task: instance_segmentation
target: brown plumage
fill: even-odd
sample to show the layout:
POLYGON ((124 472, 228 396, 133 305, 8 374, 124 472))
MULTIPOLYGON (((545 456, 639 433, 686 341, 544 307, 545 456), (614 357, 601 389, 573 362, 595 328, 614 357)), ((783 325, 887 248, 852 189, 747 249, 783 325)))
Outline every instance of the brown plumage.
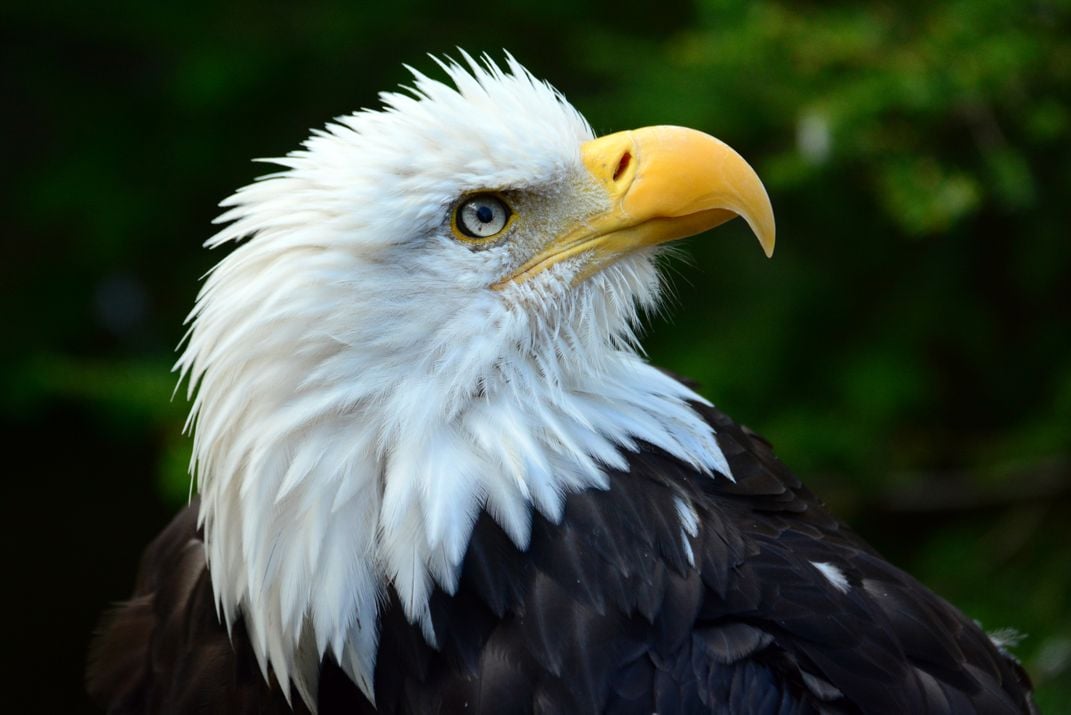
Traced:
MULTIPOLYGON (((375 683, 377 711, 329 658, 322 662, 319 713, 584 713, 588 712, 839 713, 1033 713, 1029 679, 1011 656, 996 647, 974 622, 882 558, 834 518, 774 456, 768 444, 715 409, 695 406, 718 431, 716 435, 738 481, 714 480, 649 446, 630 456, 630 471, 612 473, 610 490, 572 494, 561 525, 537 518, 529 551, 521 552, 485 513, 476 526, 455 596, 436 591, 431 606, 441 649, 433 650, 404 618, 394 595, 383 610, 375 683), (674 503, 680 497, 693 506, 704 526, 697 536, 682 535, 674 503), (834 562, 848 580, 842 593, 812 563, 834 562)), ((299 699, 290 706, 275 684, 263 680, 240 621, 230 637, 218 620, 197 528, 195 502, 180 513, 146 552, 133 598, 105 619, 91 655, 88 690, 109 713, 307 713, 299 699)))

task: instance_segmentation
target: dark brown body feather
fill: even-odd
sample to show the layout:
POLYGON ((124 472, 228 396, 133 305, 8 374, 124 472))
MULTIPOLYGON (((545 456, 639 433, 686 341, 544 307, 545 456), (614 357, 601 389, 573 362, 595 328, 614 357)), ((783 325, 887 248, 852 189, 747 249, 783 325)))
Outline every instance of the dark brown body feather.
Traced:
MULTIPOLYGON (((531 547, 520 553, 486 513, 476 524, 456 596, 435 592, 431 611, 441 650, 428 648, 418 629, 406 622, 394 596, 383 610, 375 685, 379 713, 767 713, 1031 713, 1029 679, 1013 659, 995 647, 974 622, 887 562, 833 518, 774 456, 767 444, 713 409, 700 408, 715 427, 737 482, 703 475, 653 447, 630 456, 630 472, 611 474, 611 489, 570 495, 561 525, 535 517, 531 547), (686 498, 700 515, 700 534, 689 539, 695 565, 690 567, 674 497, 686 498), (846 575, 851 587, 842 594, 810 562, 832 562, 846 575)), ((292 713, 277 685, 263 681, 241 622, 229 636, 217 617, 196 520, 196 504, 184 510, 145 552, 133 599, 106 617, 91 654, 88 689, 110 713, 292 713)), ((329 658, 321 667, 320 714, 377 712, 329 658)), ((296 698, 292 711, 307 712, 296 698)))

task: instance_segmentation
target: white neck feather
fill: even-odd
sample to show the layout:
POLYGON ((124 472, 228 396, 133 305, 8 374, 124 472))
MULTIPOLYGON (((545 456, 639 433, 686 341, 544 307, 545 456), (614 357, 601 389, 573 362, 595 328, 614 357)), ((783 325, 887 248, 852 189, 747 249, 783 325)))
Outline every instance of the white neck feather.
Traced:
MULTIPOLYGON (((488 347, 510 342, 505 335, 531 335, 506 356, 480 350, 443 352, 439 360, 400 370, 368 341, 355 350, 340 340, 294 349, 288 338, 324 316, 264 314, 254 353, 213 350, 221 359, 202 374, 195 406, 195 447, 202 499, 201 515, 214 589, 229 625, 241 613, 264 669, 270 664, 281 684, 291 679, 308 702, 313 702, 317 667, 323 653, 331 653, 370 698, 377 645, 377 609, 389 584, 396 590, 408 616, 435 643, 427 602, 434 585, 452 593, 476 517, 486 509, 520 549, 527 547, 533 509, 557 522, 567 493, 608 486, 605 468, 626 469, 622 450, 635 450, 639 441, 653 444, 707 472, 730 473, 710 428, 686 403, 703 398, 646 363, 613 328, 631 324, 631 303, 602 311, 601 319, 581 334, 555 309, 546 324, 533 326, 533 315, 504 300, 489 325, 459 321, 452 339, 471 346, 481 332, 488 347), (233 366, 223 356, 235 354, 233 366)), ((655 277, 652 259, 644 255, 595 277, 572 309, 593 315, 597 296, 649 294, 655 277)), ((526 301, 552 301, 532 287, 526 301)), ((202 350, 203 331, 194 335, 189 350, 202 350)))

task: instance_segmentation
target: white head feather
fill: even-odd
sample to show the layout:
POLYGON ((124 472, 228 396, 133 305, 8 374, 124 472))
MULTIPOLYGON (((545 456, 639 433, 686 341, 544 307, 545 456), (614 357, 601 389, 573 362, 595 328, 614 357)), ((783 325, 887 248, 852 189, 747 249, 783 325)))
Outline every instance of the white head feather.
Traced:
POLYGON ((384 109, 342 116, 277 163, 285 168, 224 200, 226 227, 207 243, 212 247, 247 238, 209 274, 190 318, 188 341, 177 366, 195 397, 189 420, 208 561, 216 597, 229 625, 242 616, 265 674, 270 666, 287 694, 290 681, 313 708, 319 661, 330 653, 370 698, 377 646, 377 613, 387 588, 395 588, 407 615, 435 643, 427 601, 434 586, 453 591, 475 519, 485 509, 522 549, 528 542, 532 509, 558 521, 567 492, 608 486, 605 468, 626 468, 621 452, 646 440, 707 471, 729 472, 711 430, 685 403, 702 398, 645 363, 635 348, 636 310, 658 304, 660 283, 651 251, 636 253, 572 287, 579 261, 564 261, 524 283, 495 291, 489 287, 529 257, 535 244, 590 212, 600 200, 580 162, 579 144, 593 137, 590 126, 558 93, 508 57, 505 70, 466 58, 467 66, 443 64, 454 87, 414 72, 412 94, 381 94, 384 109), (510 192, 524 210, 521 239, 476 250, 453 238, 449 214, 461 195, 484 189, 510 192))

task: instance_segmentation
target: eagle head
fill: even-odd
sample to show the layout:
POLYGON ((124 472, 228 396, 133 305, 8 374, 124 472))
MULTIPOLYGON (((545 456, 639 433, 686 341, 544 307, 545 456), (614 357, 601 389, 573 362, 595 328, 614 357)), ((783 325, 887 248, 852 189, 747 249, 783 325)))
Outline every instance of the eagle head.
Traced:
POLYGON ((625 469, 623 453, 646 441, 710 473, 732 478, 710 428, 688 405, 703 398, 643 361, 634 335, 639 313, 658 304, 661 283, 654 259, 660 245, 743 216, 770 254, 775 227, 769 200, 756 174, 739 155, 712 136, 679 127, 652 127, 595 138, 590 125, 555 90, 508 57, 504 68, 464 56, 465 64, 441 63, 451 85, 416 72, 409 93, 382 93, 383 108, 340 117, 276 163, 281 169, 224 200, 223 228, 207 245, 241 242, 209 274, 199 295, 178 367, 190 388, 193 459, 208 561, 217 601, 229 624, 243 616, 262 667, 313 704, 319 659, 330 654, 371 698, 379 605, 393 588, 409 618, 436 642, 427 607, 432 588, 453 592, 475 518, 486 510, 521 549, 527 544, 533 511, 557 521, 570 491, 606 487, 606 469, 625 469))

